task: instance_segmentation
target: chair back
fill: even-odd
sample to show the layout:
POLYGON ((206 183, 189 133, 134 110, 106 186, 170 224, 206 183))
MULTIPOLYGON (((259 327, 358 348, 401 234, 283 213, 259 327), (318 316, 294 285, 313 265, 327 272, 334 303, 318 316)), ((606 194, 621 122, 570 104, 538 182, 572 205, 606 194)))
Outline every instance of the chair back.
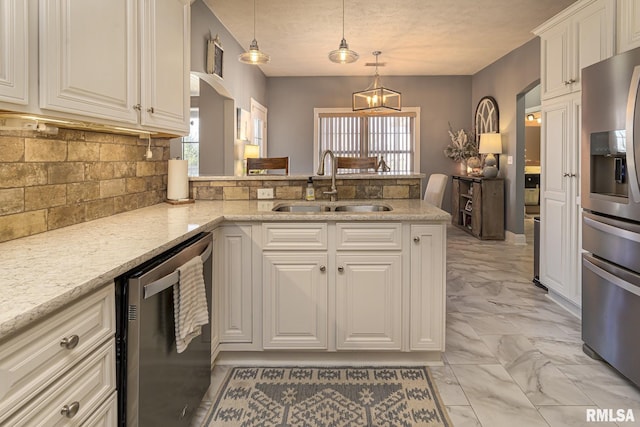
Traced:
POLYGON ((426 189, 424 195, 424 200, 434 205, 439 208, 441 208, 442 202, 448 179, 448 176, 444 174, 431 174, 428 181, 426 189))
POLYGON ((376 157, 336 157, 337 168, 354 169, 368 169, 372 168, 377 171, 378 162, 376 157))
POLYGON ((247 158, 247 174, 250 174, 252 170, 284 170, 284 174, 287 175, 289 174, 289 157, 274 157, 270 158, 247 158))

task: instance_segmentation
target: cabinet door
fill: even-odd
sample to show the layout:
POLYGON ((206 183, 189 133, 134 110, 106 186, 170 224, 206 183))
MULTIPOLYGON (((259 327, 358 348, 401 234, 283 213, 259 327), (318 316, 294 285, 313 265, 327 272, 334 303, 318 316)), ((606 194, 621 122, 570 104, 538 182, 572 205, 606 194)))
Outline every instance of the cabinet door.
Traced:
POLYGON ((6 102, 25 105, 28 103, 28 59, 29 55, 28 42, 28 4, 26 0, 0 0, 0 102, 6 102))
POLYGON ((555 103, 543 104, 542 113, 543 118, 541 148, 542 169, 541 178, 541 199, 540 274, 541 282, 555 292, 578 304, 576 297, 579 293, 578 272, 578 250, 577 245, 578 239, 579 213, 576 202, 578 179, 579 114, 580 93, 560 98, 555 103))
POLYGON ((399 253, 369 253, 365 254, 337 254, 336 301, 336 348, 340 350, 345 349, 392 349, 399 350, 401 346, 401 292, 402 288, 401 257, 399 253))
POLYGON ((570 79, 576 81, 572 85, 572 91, 581 90, 581 69, 610 57, 614 54, 614 43, 615 39, 614 30, 615 15, 614 17, 615 4, 614 0, 599 0, 577 12, 573 20, 573 40, 572 45, 575 50, 570 79))
POLYGON ((136 0, 84 0, 80 1, 64 0, 40 0, 40 32, 39 36, 40 78, 40 108, 127 123, 138 123, 138 113, 134 108, 138 95, 137 43, 136 0))
POLYGON ((446 246, 444 225, 411 225, 411 232, 412 241, 410 252, 411 259, 410 280, 411 297, 410 318, 410 350, 444 350, 445 294, 446 281, 445 276, 445 261, 446 246))
POLYGON ((248 343, 252 342, 252 276, 251 271, 252 255, 251 226, 223 226, 220 230, 218 255, 220 262, 218 270, 220 290, 220 342, 248 343))
POLYGON ((474 182, 470 184, 472 187, 472 209, 471 213, 472 221, 471 220, 472 228, 471 230, 473 235, 480 238, 483 234, 483 188, 480 182, 474 182))
POLYGON ((640 3, 636 0, 617 0, 617 48, 618 54, 635 48, 640 47, 640 3))
POLYGON ((327 256, 326 252, 320 253, 280 252, 268 252, 263 255, 263 343, 265 349, 276 348, 294 348, 327 349, 327 256))
POLYGON ((211 324, 211 357, 212 365, 218 353, 220 341, 220 329, 219 315, 221 307, 220 300, 220 274, 217 273, 217 270, 221 264, 220 251, 220 230, 218 228, 212 232, 213 244, 213 252, 212 256, 213 268, 212 288, 211 291, 212 298, 210 318, 211 324))
POLYGON ((164 130, 172 130, 186 135, 189 131, 189 95, 190 45, 190 2, 181 0, 143 0, 143 37, 141 87, 141 102, 142 106, 141 123, 146 126, 164 130))
POLYGON ((567 23, 561 23, 550 29, 540 36, 541 38, 541 98, 545 99, 569 93, 572 87, 568 83, 571 77, 571 56, 573 53, 571 46, 571 26, 567 23))

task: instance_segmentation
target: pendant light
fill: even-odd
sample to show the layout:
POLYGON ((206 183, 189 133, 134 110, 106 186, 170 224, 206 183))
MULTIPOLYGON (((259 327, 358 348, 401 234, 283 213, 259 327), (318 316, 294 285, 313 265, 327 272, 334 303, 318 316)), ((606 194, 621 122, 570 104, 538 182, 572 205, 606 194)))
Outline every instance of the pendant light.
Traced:
POLYGON ((270 61, 270 56, 260 51, 258 45, 257 41, 255 37, 256 21, 256 0, 254 0, 254 15, 253 13, 254 23, 253 30, 254 37, 251 43, 248 51, 241 54, 238 58, 240 62, 253 65, 265 64, 270 61))
POLYGON ((343 6, 342 29, 342 39, 340 43, 339 48, 330 52, 328 56, 331 61, 337 63, 351 63, 356 61, 359 57, 358 53, 352 50, 350 50, 348 45, 344 36, 344 21, 345 9, 344 0, 343 1, 343 6))
POLYGON ((353 93, 352 102, 353 111, 376 110, 380 110, 387 109, 401 111, 401 93, 390 89, 384 88, 381 83, 381 79, 378 73, 378 56, 382 53, 379 51, 372 52, 376 59, 375 66, 375 70, 374 81, 368 88, 363 91, 353 93))

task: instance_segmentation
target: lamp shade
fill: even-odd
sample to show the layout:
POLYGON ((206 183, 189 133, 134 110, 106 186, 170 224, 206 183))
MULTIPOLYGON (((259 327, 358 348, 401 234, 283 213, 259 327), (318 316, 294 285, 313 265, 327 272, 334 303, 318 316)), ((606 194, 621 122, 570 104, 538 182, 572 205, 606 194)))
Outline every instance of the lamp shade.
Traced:
POLYGON ((251 144, 245 144, 244 147, 244 159, 251 158, 259 158, 259 148, 261 148, 257 145, 251 144))
POLYGON ((502 154, 502 139, 500 133, 484 133, 480 135, 479 152, 481 154, 502 154))

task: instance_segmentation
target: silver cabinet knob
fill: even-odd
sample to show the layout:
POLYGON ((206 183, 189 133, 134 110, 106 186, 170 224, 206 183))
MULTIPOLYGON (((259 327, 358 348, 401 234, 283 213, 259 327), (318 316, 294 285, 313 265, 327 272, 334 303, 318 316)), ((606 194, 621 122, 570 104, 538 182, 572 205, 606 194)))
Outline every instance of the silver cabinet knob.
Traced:
POLYGON ((151 107, 147 109, 147 112, 152 113, 154 113, 154 107, 151 107))
POLYGON ((135 104, 133 107, 134 110, 141 111, 142 107, 141 104, 135 104))
POLYGON ((343 271, 344 273, 344 268, 343 266, 339 266, 338 269, 338 271, 342 273, 343 271))
POLYGON ((578 176, 574 173, 569 174, 570 177, 574 177, 578 176))
POLYGON ((419 236, 415 236, 413 239, 413 240, 415 243, 419 243, 420 242, 420 238, 419 236))
POLYGON ((64 405, 61 410, 60 413, 64 416, 68 418, 72 418, 76 415, 79 410, 80 406, 80 404, 78 401, 74 401, 74 402, 68 405, 64 405))
POLYGON ((568 173, 563 173, 563 177, 568 177, 571 175, 568 173))
POLYGON ((323 266, 319 266, 321 267, 319 268, 321 272, 325 272, 326 270, 326 266, 322 265, 323 266))
POLYGON ((74 334, 68 337, 63 338, 60 343, 60 346, 68 350, 74 349, 79 343, 79 336, 74 334))

